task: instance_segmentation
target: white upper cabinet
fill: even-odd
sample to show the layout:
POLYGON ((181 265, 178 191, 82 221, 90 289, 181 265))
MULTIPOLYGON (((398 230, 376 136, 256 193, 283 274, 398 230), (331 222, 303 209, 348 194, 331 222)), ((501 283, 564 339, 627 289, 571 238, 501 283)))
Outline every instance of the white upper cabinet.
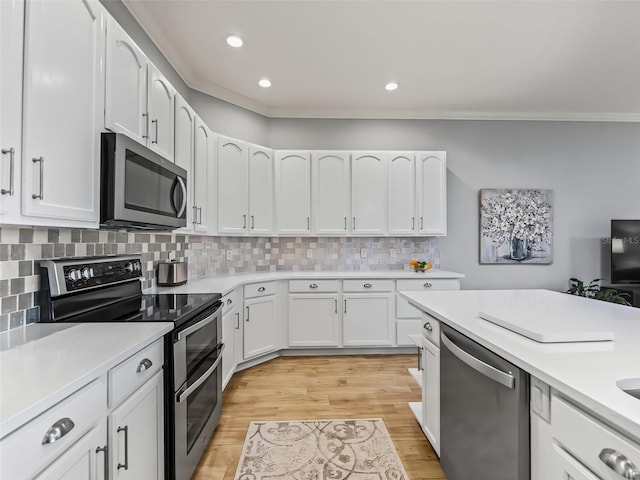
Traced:
POLYGON ((147 97, 147 59, 140 48, 133 41, 124 30, 114 19, 110 17, 107 30, 105 103, 105 127, 113 131, 125 134, 143 144, 147 143, 148 132, 147 97))
POLYGON ((390 152, 389 157, 388 186, 389 190, 388 219, 388 230, 389 234, 401 235, 413 235, 416 231, 416 187, 415 156, 414 152, 390 152))
POLYGON ((143 144, 169 160, 173 160, 174 124, 174 102, 175 90, 154 65, 147 59, 139 48, 120 26, 111 17, 108 24, 106 59, 105 127, 113 131, 123 133, 143 144))
POLYGON ((218 168, 217 173, 218 213, 218 232, 226 234, 241 234, 246 233, 249 222, 248 216, 249 204, 248 179, 248 143, 221 136, 218 138, 217 157, 218 168))
POLYGON ((18 223, 20 218, 21 145, 22 90, 22 81, 24 17, 24 0, 2 0, 0 4, 0 147, 0 223, 18 223))
POLYGON ((312 196, 312 216, 313 232, 318 235, 344 235, 349 233, 351 224, 350 189, 350 152, 333 152, 313 151, 312 156, 312 177, 313 181, 312 196))
POLYGON ((274 218, 274 167, 273 150, 253 145, 249 145, 249 233, 257 235, 271 235, 273 232, 274 218))
POLYGON ((210 177, 210 172, 214 167, 213 163, 215 143, 214 136, 206 124, 197 115, 195 119, 194 142, 193 185, 194 188, 192 209, 192 223, 194 231, 205 233, 209 232, 209 227, 212 216, 212 202, 211 195, 208 194, 208 184, 210 177))
POLYGON ((78 220, 97 227, 99 211, 99 175, 101 118, 103 111, 105 10, 97 0, 77 1, 35 0, 26 3, 25 18, 23 124, 23 181, 22 202, 23 214, 56 219, 78 220))
POLYGON ((417 166, 418 188, 418 233, 422 235, 435 236, 445 236, 447 231, 446 188, 446 152, 440 151, 432 152, 418 152, 417 166))
POLYGON ((275 189, 276 193, 277 233, 284 235, 302 235, 309 234, 311 230, 311 164, 310 153, 306 151, 277 151, 276 156, 276 174, 275 189))
POLYGON ((379 152, 357 152, 352 155, 352 176, 351 180, 352 210, 352 230, 353 234, 374 235, 385 235, 387 230, 387 154, 379 152))
POLYGON ((193 218, 194 192, 195 192, 194 183, 193 167, 194 157, 194 136, 196 116, 193 110, 180 95, 175 95, 175 115, 174 126, 175 130, 174 149, 174 160, 177 165, 188 171, 187 184, 188 191, 187 204, 187 225, 186 230, 191 229, 193 218))

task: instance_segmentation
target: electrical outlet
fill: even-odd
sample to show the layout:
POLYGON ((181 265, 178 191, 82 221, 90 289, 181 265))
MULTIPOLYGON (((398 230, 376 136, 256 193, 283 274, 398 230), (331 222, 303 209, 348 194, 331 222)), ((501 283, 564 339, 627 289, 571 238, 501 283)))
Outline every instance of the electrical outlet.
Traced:
POLYGON ((397 255, 396 249, 394 248, 390 248, 389 252, 389 256, 392 258, 395 258, 397 255))
POLYGON ((232 260, 233 256, 233 253, 231 249, 227 249, 226 252, 226 260, 232 260))
POLYGON ((312 258, 312 249, 307 249, 306 253, 306 257, 308 258, 312 258))
POLYGON ((365 248, 361 248, 360 253, 361 258, 367 258, 367 249, 365 248))

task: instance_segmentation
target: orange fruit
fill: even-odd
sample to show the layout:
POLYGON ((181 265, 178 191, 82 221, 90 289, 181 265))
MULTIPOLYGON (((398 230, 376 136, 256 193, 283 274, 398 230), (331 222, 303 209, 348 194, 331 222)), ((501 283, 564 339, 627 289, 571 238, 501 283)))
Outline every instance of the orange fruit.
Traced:
POLYGON ((414 266, 419 263, 418 262, 418 261, 414 259, 412 259, 409 263, 410 266, 414 266))

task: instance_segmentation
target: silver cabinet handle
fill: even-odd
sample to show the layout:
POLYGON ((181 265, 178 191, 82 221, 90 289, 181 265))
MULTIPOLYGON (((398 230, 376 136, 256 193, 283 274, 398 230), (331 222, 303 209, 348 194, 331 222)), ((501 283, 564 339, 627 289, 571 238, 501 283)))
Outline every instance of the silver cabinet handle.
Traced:
POLYGON ((259 292, 263 292, 267 289, 266 288, 262 286, 258 288, 257 291, 259 292))
POLYGON ((198 223, 197 220, 198 207, 194 205, 193 207, 192 205, 193 213, 192 223, 195 225, 198 223))
POLYGON ((418 371, 423 371, 422 355, 423 351, 423 347, 418 347, 418 367, 417 365, 418 371))
POLYGON ((249 306, 245 307, 246 309, 246 316, 245 321, 248 322, 249 322, 250 317, 249 316, 249 306))
POLYGON ((414 230, 415 228, 415 217, 411 217, 411 230, 414 230))
POLYGON ((226 303, 228 304, 226 305, 231 305, 233 302, 231 298, 227 299, 226 303))
POLYGON ((247 226, 247 215, 245 215, 247 214, 243 215, 243 227, 242 227, 244 230, 247 226))
POLYGON ((317 289, 318 288, 318 284, 314 283, 313 283, 309 285, 309 288, 313 289, 317 289))
POLYGON ((102 452, 104 453, 104 480, 107 480, 109 477, 109 472, 108 451, 108 446, 106 445, 103 447, 97 447, 95 452, 98 454, 102 452))
POLYGON ((117 433, 124 432, 124 439, 125 457, 124 464, 118 463, 117 468, 117 470, 123 468, 128 471, 128 426, 123 426, 125 427, 118 427, 117 429, 117 433))
POLYGON ((353 220, 352 227, 354 231, 356 228, 356 217, 354 216, 352 220, 353 220))
POLYGON ((66 417, 59 420, 52 425, 47 431, 44 436, 42 440, 42 445, 50 444, 55 442, 70 432, 75 426, 74 422, 70 418, 66 417))
POLYGON ((238 312, 236 312, 236 328, 234 329, 239 330, 240 328, 240 313, 238 312))
POLYGON ((442 342, 450 352, 460 360, 475 370, 500 384, 508 388, 513 389, 515 388, 515 378, 509 373, 504 372, 478 359, 465 351, 456 345, 442 332, 441 337, 442 342))
POLYGON ((346 315, 347 311, 347 301, 345 298, 344 303, 344 312, 346 315))
POLYGON ((145 121, 145 126, 146 124, 145 130, 146 128, 146 134, 144 134, 143 133, 142 138, 147 139, 149 138, 149 120, 148 113, 143 113, 142 115, 145 121))
POLYGON ((347 228, 347 218, 345 215, 344 220, 344 230, 347 230, 348 226, 347 228))
POLYGON ((640 480, 640 470, 623 454, 615 450, 609 448, 605 448, 600 452, 599 457, 604 464, 623 478, 630 480, 640 480))
POLYGON ((7 194, 13 197, 14 191, 14 166, 15 154, 15 150, 13 147, 9 149, 2 149, 1 151, 2 155, 9 154, 9 158, 10 162, 9 167, 9 189, 4 189, 0 190, 0 193, 3 195, 7 194))
POLYGON ((153 145, 158 143, 158 119, 155 119, 150 122, 153 124, 155 124, 155 140, 152 140, 153 145))
POLYGON ((422 285, 426 288, 431 288, 432 286, 432 284, 428 282, 427 282, 422 285))
POLYGON ((421 215, 420 220, 420 229, 423 229, 424 227, 424 219, 421 215))
POLYGON ((434 329, 433 328, 429 322, 425 323, 423 327, 425 327, 423 328, 430 332, 434 329))
POLYGON ((369 289, 367 288, 372 288, 372 284, 368 283, 365 283, 363 286, 363 287, 369 289))
POLYGON ((186 186, 184 182, 180 176, 177 176, 177 181, 181 188, 182 192, 182 196, 183 198, 182 203, 178 210, 177 215, 179 219, 183 214, 186 208, 187 202, 187 191, 186 186))
POLYGON ((307 230, 310 230, 310 218, 311 217, 307 216, 307 230))
POLYGON ((39 194, 32 194, 32 198, 34 199, 38 199, 42 200, 43 198, 43 186, 44 166, 43 168, 44 161, 44 157, 37 157, 32 159, 33 164, 34 163, 40 163, 39 179, 40 183, 39 190, 39 194))
POLYGON ((335 300, 335 312, 337 315, 338 311, 338 301, 337 299, 333 299, 335 300))
POLYGON ((153 364, 151 360, 147 358, 144 358, 138 365, 136 369, 136 373, 141 373, 150 368, 151 368, 152 364, 153 364))
POLYGON ((202 225, 202 207, 198 207, 199 216, 198 223, 198 224, 202 225))
POLYGON ((251 227, 249 228, 254 229, 255 227, 254 215, 251 215, 251 227))

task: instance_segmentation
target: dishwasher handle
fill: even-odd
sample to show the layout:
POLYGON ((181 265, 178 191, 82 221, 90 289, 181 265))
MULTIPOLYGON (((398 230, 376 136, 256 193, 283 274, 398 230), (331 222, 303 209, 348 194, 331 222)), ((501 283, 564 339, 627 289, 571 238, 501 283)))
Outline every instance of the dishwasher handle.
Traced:
POLYGON ((515 387, 515 378, 510 373, 504 372, 482 361, 471 355, 456 345, 446 334, 442 333, 441 338, 442 343, 446 346, 448 350, 460 360, 475 370, 507 388, 514 389, 515 387))

